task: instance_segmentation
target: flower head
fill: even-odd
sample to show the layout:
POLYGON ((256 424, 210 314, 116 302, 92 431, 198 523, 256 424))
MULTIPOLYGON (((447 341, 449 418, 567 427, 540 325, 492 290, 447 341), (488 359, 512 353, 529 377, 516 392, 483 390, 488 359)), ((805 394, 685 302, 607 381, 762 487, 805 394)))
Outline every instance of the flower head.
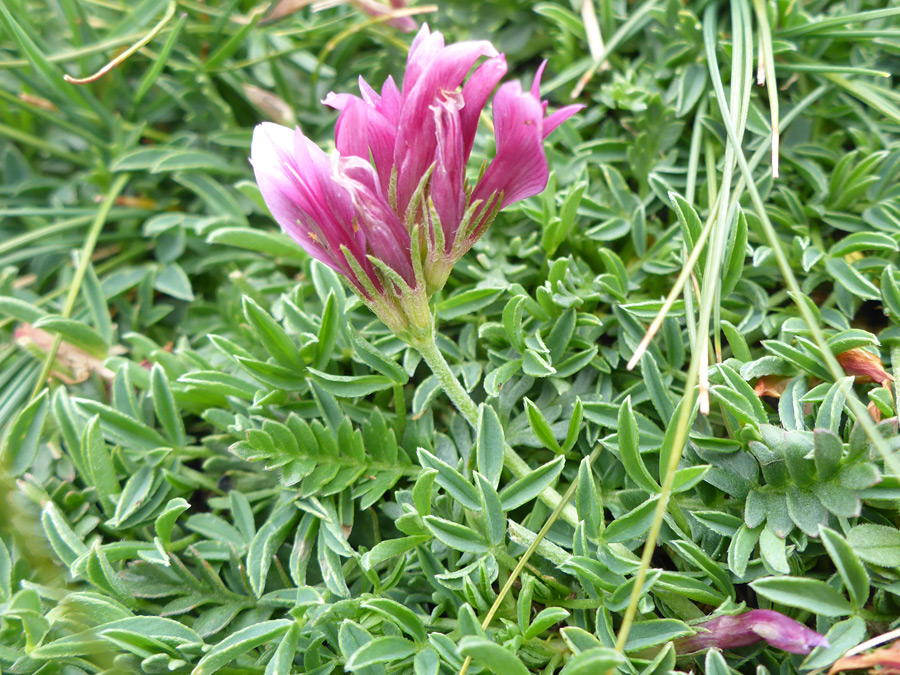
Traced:
POLYGON ((507 69, 505 58, 487 41, 470 41, 445 45, 442 35, 423 26, 411 45, 405 77, 399 88, 390 77, 378 92, 360 78, 360 96, 330 93, 323 102, 340 111, 335 130, 336 155, 330 158, 299 130, 264 122, 255 129, 250 156, 262 195, 276 222, 313 257, 346 276, 357 292, 399 335, 414 317, 409 316, 410 297, 417 296, 415 314, 433 293, 443 287, 454 263, 480 238, 501 208, 543 191, 549 175, 542 139, 583 106, 567 106, 548 116, 539 93, 542 64, 529 91, 513 80, 499 87, 492 102, 497 153, 473 186, 466 175, 479 117, 507 69))
POLYGON ((828 647, 829 643, 825 637, 802 624, 776 611, 757 609, 735 616, 723 615, 696 626, 702 631, 676 641, 676 649, 681 653, 690 653, 709 648, 732 649, 750 645, 763 640, 772 646, 790 653, 801 654, 809 654, 816 646, 828 647))

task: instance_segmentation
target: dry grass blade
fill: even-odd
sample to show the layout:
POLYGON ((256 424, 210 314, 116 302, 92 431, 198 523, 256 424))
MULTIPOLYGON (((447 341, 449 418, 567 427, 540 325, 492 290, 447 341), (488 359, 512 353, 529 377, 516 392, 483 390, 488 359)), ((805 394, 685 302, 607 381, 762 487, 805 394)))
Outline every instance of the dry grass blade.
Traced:
POLYGON ((100 69, 93 74, 83 78, 75 78, 67 74, 63 76, 66 82, 79 85, 91 83, 96 81, 125 61, 131 56, 145 46, 162 31, 165 26, 174 15, 177 4, 174 0, 167 7, 166 12, 158 23, 140 40, 113 59, 100 69))

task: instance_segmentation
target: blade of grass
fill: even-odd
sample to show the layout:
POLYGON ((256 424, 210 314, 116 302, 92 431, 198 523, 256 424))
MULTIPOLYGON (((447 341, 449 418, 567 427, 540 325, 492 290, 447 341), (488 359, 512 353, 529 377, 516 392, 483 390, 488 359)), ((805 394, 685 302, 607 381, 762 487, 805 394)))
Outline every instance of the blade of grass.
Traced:
POLYGON ((768 18, 767 3, 763 0, 753 0, 754 7, 757 19, 757 37, 760 49, 760 58, 758 84, 766 84, 770 111, 772 138, 772 151, 771 157, 773 178, 778 178, 779 174, 779 101, 772 42, 772 32, 768 18))
POLYGON ((647 16, 651 10, 655 8, 659 0, 646 0, 615 32, 600 55, 594 57, 588 69, 581 77, 570 95, 572 99, 577 98, 600 67, 609 57, 622 41, 641 28, 651 18, 647 16))
POLYGON ((75 78, 67 74, 63 74, 63 78, 67 83, 80 85, 94 82, 123 62, 150 42, 159 34, 174 14, 177 3, 173 0, 168 6, 162 18, 148 33, 126 50, 114 58, 100 69, 91 75, 83 78, 75 78))
MULTIPOLYGON (((534 539, 520 558, 517 564, 503 586, 482 622, 482 629, 486 630, 490 625, 500 606, 538 546, 543 540, 549 531, 559 518, 562 512, 573 496, 577 486, 577 479, 574 479, 534 539)), ((603 446, 599 444, 592 452, 588 459, 588 467, 592 466, 603 446)), ((463 663, 458 675, 466 675, 472 659, 468 655, 463 663)))
MULTIPOLYGON (((883 460, 886 466, 895 477, 900 477, 900 460, 891 453, 889 448, 875 426, 865 406, 856 395, 851 386, 846 385, 846 375, 830 348, 822 330, 809 307, 804 302, 794 302, 804 322, 809 329, 813 341, 820 351, 826 367, 836 382, 841 383, 841 389, 846 398, 846 404, 883 460)), ((750 197, 762 228, 764 237, 771 248, 789 291, 794 298, 802 297, 803 293, 791 267, 790 263, 766 210, 759 192, 753 179, 752 171, 743 152, 737 152, 738 164, 745 179, 750 197)), ((728 137, 733 143, 737 143, 737 133, 728 114, 721 79, 715 76, 719 66, 713 60, 710 64, 713 83, 728 137)), ((715 60, 715 52, 710 56, 715 60)))
MULTIPOLYGON (((130 177, 126 172, 117 176, 107 192, 88 231, 79 259, 75 273, 69 285, 66 301, 60 314, 63 318, 67 318, 71 315, 92 255, 100 234, 117 197, 121 193, 130 177)), ((62 342, 62 335, 58 333, 45 359, 39 376, 30 398, 31 401, 42 391, 50 374, 57 352, 62 342)))
POLYGON ((854 23, 870 21, 900 15, 900 7, 867 11, 822 19, 802 26, 777 31, 776 35, 781 39, 814 33, 836 26, 840 26, 854 23))
MULTIPOLYGON (((714 207, 710 213, 702 231, 694 252, 689 256, 665 300, 663 305, 627 365, 627 370, 632 370, 637 364, 682 290, 693 269, 696 262, 702 252, 700 242, 705 243, 718 207, 718 201, 714 197, 713 201, 714 207)), ((801 113, 826 93, 827 89, 824 85, 819 87, 808 95, 789 111, 781 120, 781 131, 785 130, 801 113)), ((731 201, 730 209, 735 208, 744 190, 745 180, 742 175, 738 182, 731 201)), ((750 162, 751 168, 755 170, 765 154, 766 147, 762 146, 756 152, 750 162)), ((711 150, 707 150, 706 155, 708 159, 712 156, 711 150)), ((714 162, 712 167, 708 166, 707 171, 714 171, 714 162)), ((689 322, 688 326, 690 335, 691 324, 689 322)))

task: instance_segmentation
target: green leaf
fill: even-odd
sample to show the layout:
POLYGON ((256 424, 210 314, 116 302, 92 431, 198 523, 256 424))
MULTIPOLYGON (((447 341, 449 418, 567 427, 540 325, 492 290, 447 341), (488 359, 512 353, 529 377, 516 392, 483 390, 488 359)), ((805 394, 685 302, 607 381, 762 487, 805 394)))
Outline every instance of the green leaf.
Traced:
POLYGON ((334 294, 329 294, 322 313, 321 322, 316 349, 315 365, 318 370, 326 367, 330 363, 339 331, 339 315, 334 294))
POLYGON ((554 625, 566 619, 570 614, 569 610, 559 607, 550 607, 540 611, 531 622, 523 637, 527 640, 537 637, 554 625))
POLYGON ((95 487, 104 512, 108 517, 112 517, 115 511, 117 498, 121 490, 109 450, 102 436, 99 421, 99 416, 95 416, 87 423, 81 442, 81 449, 91 483, 95 487))
POLYGON ((274 509, 267 520, 258 530, 250 543, 247 555, 247 572, 251 587, 256 596, 260 598, 264 590, 269 570, 273 561, 273 557, 299 518, 300 512, 292 502, 281 505, 274 509))
POLYGON ((382 618, 396 623, 400 628, 417 642, 422 643, 426 641, 426 634, 424 625, 416 613, 404 605, 388 598, 375 598, 364 602, 361 606, 379 614, 382 618))
POLYGON ((83 350, 94 357, 102 357, 106 355, 109 346, 98 332, 80 321, 52 315, 46 315, 33 323, 34 328, 60 335, 68 343, 83 350))
POLYGON ((235 173, 234 167, 220 156, 201 150, 168 146, 140 147, 125 153, 117 157, 110 166, 110 170, 115 172, 145 170, 151 173, 163 173, 181 170, 199 170, 212 173, 235 173))
POLYGON ((526 476, 507 486, 499 493, 502 506, 505 511, 511 511, 538 497, 540 493, 554 483, 562 471, 565 465, 565 458, 561 456, 532 471, 526 476))
POLYGON ((401 366, 362 337, 353 327, 348 326, 349 333, 355 354, 363 363, 394 382, 404 384, 408 381, 409 376, 401 366))
POLYGON ((854 267, 841 258, 828 258, 825 262, 826 269, 832 277, 852 294, 865 300, 879 300, 881 296, 877 287, 867 279, 854 267))
POLYGON ((885 567, 900 567, 900 530, 889 526, 873 524, 861 524, 851 528, 847 534, 847 542, 857 556, 863 560, 874 565, 885 567))
POLYGON ((459 651, 462 655, 471 657, 473 661, 496 675, 529 675, 529 671, 515 654, 501 646, 484 638, 473 636, 468 636, 459 641, 459 651))
POLYGON ((843 537, 833 530, 823 526, 819 530, 820 537, 825 548, 836 567, 847 589, 854 608, 858 609, 864 606, 868 598, 870 590, 870 581, 864 566, 855 555, 853 549, 843 537))
POLYGON ((497 414, 491 406, 484 404, 480 405, 476 447, 476 463, 479 471, 495 489, 498 486, 503 467, 504 447, 505 442, 503 429, 497 414))
POLYGON ((459 551, 479 554, 488 551, 488 545, 484 538, 474 530, 466 526, 433 516, 427 516, 422 520, 437 539, 449 547, 459 551))
POLYGON ((852 613, 852 607, 843 595, 824 582, 816 579, 787 576, 783 577, 767 577, 753 581, 750 585, 757 593, 774 602, 790 607, 794 607, 806 610, 822 616, 842 616, 852 613))
POLYGON ((487 288, 473 288, 451 296, 437 305, 437 312, 439 317, 446 320, 453 319, 464 315, 476 313, 494 301, 502 294, 503 290, 487 288))
POLYGON ((603 534, 603 540, 608 543, 628 541, 646 534, 652 520, 658 496, 654 495, 650 498, 624 515, 618 517, 608 525, 603 534))
POLYGON ((44 507, 41 518, 41 522, 45 533, 54 551, 62 562, 70 567, 79 557, 88 552, 81 538, 77 536, 53 502, 48 502, 44 507))
POLYGON ((206 241, 212 244, 221 244, 265 254, 274 258, 285 259, 300 264, 307 260, 308 256, 303 249, 286 235, 280 232, 271 232, 243 227, 222 227, 209 234, 206 241))
POLYGON ((19 476, 29 469, 37 456, 41 435, 49 407, 49 395, 45 388, 32 402, 19 413, 12 425, 3 443, 2 452, 2 463, 9 475, 14 477, 19 476))
POLYGON ((190 504, 182 498, 178 497, 169 501, 166 506, 157 518, 154 525, 155 531, 160 540, 165 544, 170 543, 172 530, 179 515, 190 508, 190 504))
POLYGON ((397 636, 383 636, 374 639, 356 650, 348 660, 345 665, 346 670, 354 672, 367 666, 401 660, 413 655, 416 651, 416 645, 407 639, 397 636))
POLYGON ((634 622, 625 646, 625 651, 637 651, 668 642, 677 638, 692 634, 693 630, 683 622, 675 619, 654 619, 645 621, 634 622))
POLYGON ((176 263, 169 263, 164 265, 154 281, 154 288, 159 291, 179 300, 189 302, 195 299, 191 283, 187 275, 181 267, 176 263))
POLYGON ((614 649, 603 647, 594 647, 576 654, 568 660, 560 675, 597 675, 625 665, 625 657, 614 649))
POLYGON ((244 315, 259 339, 263 347, 275 360, 278 364, 288 369, 303 373, 304 365, 300 357, 298 347, 279 324, 257 303, 250 297, 244 295, 243 302, 244 315))
POLYGON ((0 296, 0 314, 25 322, 33 324, 42 318, 47 316, 47 312, 33 304, 17 298, 8 296, 0 296))
POLYGON ((646 467, 640 455, 639 446, 639 435, 637 421, 631 406, 630 397, 626 397, 619 410, 618 419, 618 434, 619 452, 623 467, 630 478, 642 489, 651 493, 658 493, 660 488, 646 467))
POLYGON ((164 370, 159 364, 155 364, 151 371, 151 391, 157 418, 162 426, 169 440, 177 447, 183 447, 186 442, 184 425, 177 405, 169 387, 168 379, 164 370))
POLYGON ((423 468, 435 469, 438 473, 436 479, 437 483, 447 491, 451 497, 468 509, 475 511, 481 508, 481 502, 476 488, 457 471, 435 456, 422 448, 419 448, 418 453, 419 460, 423 468))
POLYGON ((483 518, 485 525, 485 530, 492 545, 498 545, 502 543, 506 534, 505 516, 499 497, 495 489, 481 473, 475 472, 475 476, 483 507, 483 518))
POLYGON ((291 675, 293 668, 293 663, 301 630, 300 624, 293 622, 285 634, 275 651, 275 653, 267 665, 264 675, 291 675))
POLYGON ((347 398, 356 398, 389 388, 393 385, 392 380, 382 375, 369 375, 347 376, 330 374, 309 367, 308 371, 322 388, 332 395, 347 398))
POLYGON ((530 399, 524 398, 528 421, 531 428, 540 443, 546 448, 558 453, 562 452, 561 448, 554 436, 551 426, 537 406, 530 399))
POLYGON ((279 619, 260 622, 237 631, 212 647, 200 660, 192 671, 192 675, 208 675, 224 667, 239 657, 254 649, 278 638, 284 634, 294 622, 286 619, 279 619))

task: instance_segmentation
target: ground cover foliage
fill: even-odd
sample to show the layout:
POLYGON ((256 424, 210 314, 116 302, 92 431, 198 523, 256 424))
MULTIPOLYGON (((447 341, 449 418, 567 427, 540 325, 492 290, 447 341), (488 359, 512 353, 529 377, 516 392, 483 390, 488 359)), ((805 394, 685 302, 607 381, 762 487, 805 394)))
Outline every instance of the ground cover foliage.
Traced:
MULTIPOLYGON (((851 647, 896 627, 900 608, 900 485, 885 458, 896 464, 896 397, 886 371, 899 373, 900 99, 891 79, 900 73, 898 14, 881 1, 594 3, 607 57, 595 62, 587 47, 594 27, 569 3, 443 3, 427 20, 451 39, 490 38, 524 81, 548 58, 544 95, 562 105, 576 86, 588 108, 547 143, 553 175, 546 193, 504 211, 486 237, 457 265, 436 305, 440 348, 483 411, 475 431, 455 412, 418 356, 388 332, 329 269, 314 263, 275 228, 263 206, 247 161, 252 126, 265 119, 295 124, 327 146, 336 115, 318 102, 329 91, 355 91, 357 75, 376 83, 401 73, 410 37, 347 6, 292 11, 277 21, 252 2, 9 0, 0 6, 0 421, 4 436, 0 531, 0 670, 5 673, 452 673, 472 656, 469 672, 666 673, 674 671, 792 673, 827 667, 851 647), (704 617, 748 608, 776 608, 827 635, 831 645, 803 657, 760 646, 676 658, 672 643, 704 617), (675 451, 686 382, 691 428, 624 652, 614 651, 668 462, 675 451), (541 497, 575 486, 571 507, 550 529, 486 629, 481 624, 520 557, 551 514, 541 497), (697 242, 711 242, 636 369, 625 367, 697 242), (693 393, 705 311, 712 318, 709 415, 695 414, 693 393), (164 18, 148 46, 91 85, 64 84, 61 75, 87 76, 164 18), (505 442, 535 470, 518 481, 502 469, 505 442), (781 127, 780 176, 773 178, 769 152, 773 122, 781 127), (822 349, 822 332, 850 378, 836 378, 822 349), (757 48, 771 89, 755 85, 757 48), (741 166, 727 136, 743 130, 741 166), (798 294, 784 280, 785 265, 799 281, 798 294)), ((482 127, 474 151, 488 156, 493 136, 482 127)))

